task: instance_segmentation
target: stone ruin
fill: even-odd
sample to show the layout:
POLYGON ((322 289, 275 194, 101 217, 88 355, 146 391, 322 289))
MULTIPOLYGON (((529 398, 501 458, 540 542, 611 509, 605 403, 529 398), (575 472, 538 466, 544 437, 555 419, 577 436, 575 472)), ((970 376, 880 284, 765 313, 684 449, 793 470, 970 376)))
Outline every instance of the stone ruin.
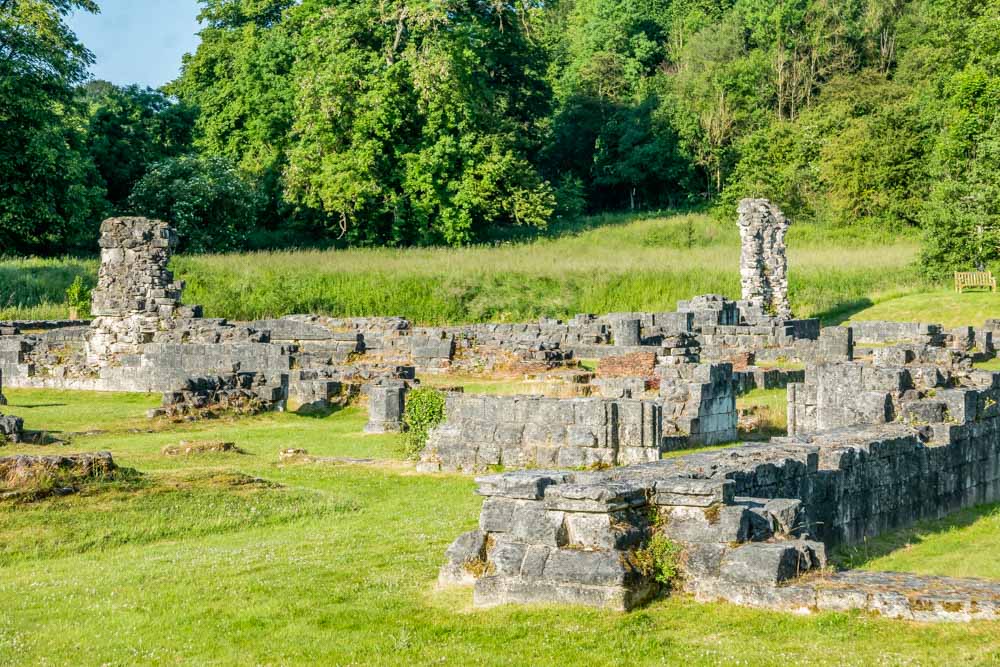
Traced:
MULTIPOLYGON (((657 428, 670 438, 668 448, 724 442, 736 437, 731 372, 737 389, 751 388, 758 378, 779 386, 788 379, 779 372, 763 377, 747 364, 744 348, 772 357, 811 359, 817 355, 845 354, 822 341, 817 321, 764 319, 743 305, 711 294, 681 304, 677 312, 580 315, 568 321, 543 319, 535 323, 416 327, 403 318, 337 318, 303 315, 236 323, 203 317, 200 307, 181 305, 182 286, 166 267, 177 236, 166 223, 139 218, 112 218, 101 225, 102 264, 93 298, 93 322, 0 323, 0 369, 14 386, 164 393, 163 406, 152 415, 190 418, 231 408, 321 410, 366 395, 371 412, 370 433, 400 430, 405 394, 418 373, 483 373, 538 377, 550 383, 562 383, 579 396, 658 401, 664 420, 657 428), (742 354, 744 365, 735 371, 697 369, 699 364, 724 363, 742 354), (578 368, 578 359, 604 359, 596 377, 578 368), (645 363, 628 369, 629 355, 642 355, 645 363), (40 333, 21 334, 29 326, 40 333)), ((650 444, 625 442, 623 448, 648 449, 650 444)), ((519 458, 537 461, 537 456, 525 451, 519 458)), ((593 459, 594 453, 577 454, 578 458, 593 459)), ((559 447, 554 439, 543 446, 559 447)))
POLYGON ((680 587, 705 601, 723 600, 752 606, 797 611, 862 609, 897 618, 924 620, 1000 619, 1000 582, 855 572, 825 574, 827 550, 965 507, 1000 500, 1000 374, 976 371, 935 377, 919 367, 901 368, 855 362, 836 362, 807 372, 806 388, 838 377, 852 379, 819 409, 839 417, 798 427, 793 437, 606 470, 528 470, 478 478, 478 493, 485 497, 478 529, 461 536, 450 548, 440 576, 441 584, 474 584, 476 605, 558 601, 629 610, 661 590, 642 552, 657 532, 682 548, 680 587), (890 409, 865 423, 848 425, 856 413, 839 409, 857 391, 883 393, 887 406, 900 399, 903 419, 892 419, 890 409))
POLYGON ((176 235, 163 223, 134 218, 108 220, 102 227, 102 266, 92 322, 0 323, 0 370, 12 386, 163 392, 163 406, 155 415, 192 419, 224 409, 318 411, 365 395, 369 406, 368 433, 400 431, 407 391, 423 373, 491 374, 560 385, 567 395, 492 396, 447 392, 445 421, 432 431, 417 468, 423 471, 501 472, 477 480, 484 499, 479 528, 458 538, 448 551, 440 582, 474 584, 477 605, 517 602, 567 602, 628 609, 660 592, 647 549, 658 533, 680 546, 682 578, 675 584, 702 599, 797 611, 862 608, 895 617, 923 619, 995 618, 1000 612, 1000 584, 854 572, 826 573, 827 550, 963 507, 1000 499, 1000 375, 972 370, 972 361, 994 355, 992 337, 1000 321, 948 331, 936 325, 881 323, 822 328, 816 319, 792 319, 788 302, 784 236, 788 222, 764 200, 746 200, 740 205, 742 301, 706 294, 679 303, 676 312, 583 314, 566 321, 545 318, 531 323, 420 327, 398 317, 347 318, 301 315, 245 322, 203 318, 199 308, 181 306, 181 287, 166 268, 176 235), (705 445, 728 445, 738 440, 735 398, 749 389, 788 386, 788 437, 662 459, 664 452, 705 445), (579 360, 596 360, 596 371, 585 370, 579 360))
POLYGON ((788 297, 787 266, 785 236, 790 223, 780 210, 766 199, 743 199, 738 206, 739 218, 738 224, 742 242, 740 269, 743 300, 762 313, 786 319, 791 319, 791 310, 788 297))
MULTIPOLYGON (((473 585, 476 606, 515 603, 570 603, 626 610, 662 592, 649 546, 658 535, 677 545, 680 577, 673 585, 701 599, 804 613, 858 609, 890 617, 918 620, 1000 619, 1000 582, 857 571, 829 572, 827 552, 924 519, 941 517, 961 508, 1000 500, 1000 374, 973 370, 972 361, 994 356, 992 337, 1000 322, 948 331, 936 325, 876 322, 822 329, 816 321, 790 319, 783 238, 788 221, 766 201, 750 200, 741 203, 743 301, 733 302, 709 294, 678 305, 698 343, 699 362, 729 360, 744 370, 740 376, 723 364, 693 364, 694 369, 735 392, 769 383, 767 373, 752 366, 756 359, 800 361, 806 369, 775 381, 788 385, 788 437, 662 460, 654 453, 645 462, 613 461, 623 467, 567 465, 580 459, 530 461, 539 468, 478 477, 478 493, 484 497, 478 528, 460 536, 448 550, 439 578, 441 585, 473 585)), ((476 441, 481 452, 491 433, 483 424, 503 428, 511 409, 490 418, 490 398, 479 406, 455 409, 442 428, 448 448, 459 448, 460 470, 477 469, 460 443, 476 441)), ((543 433, 562 422, 566 439, 580 428, 572 422, 545 417, 543 433)), ((681 400, 661 385, 663 420, 681 400)), ((686 365, 654 367, 683 379, 686 365)), ((611 386, 636 394, 649 385, 636 383, 611 386)), ((712 391, 708 403, 729 401, 725 392, 712 391)), ((665 433, 660 450, 669 449, 665 433)), ((624 366, 643 367, 635 359, 624 366)))
MULTIPOLYGON (((23 419, 16 416, 4 415, 0 412, 0 447, 10 442, 16 443, 21 441, 23 437, 23 419)), ((2 392, 2 373, 0 373, 0 406, 7 405, 7 401, 2 392)))
POLYGON ((49 495, 65 495, 76 492, 82 485, 115 479, 125 471, 117 466, 110 452, 91 452, 78 454, 41 456, 27 455, 0 457, 0 500, 37 498, 49 495))
POLYGON ((177 317, 193 318, 200 314, 200 307, 184 308, 180 303, 183 284, 175 281, 167 265, 178 240, 176 232, 164 222, 139 218, 112 218, 102 222, 100 235, 101 261, 97 285, 92 296, 92 313, 95 317, 86 342, 86 359, 88 364, 99 366, 111 363, 117 355, 138 353, 142 345, 152 341, 162 322, 177 317))
POLYGON ((24 437, 24 423, 22 418, 17 416, 0 414, 0 446, 10 443, 18 443, 22 441, 24 437))

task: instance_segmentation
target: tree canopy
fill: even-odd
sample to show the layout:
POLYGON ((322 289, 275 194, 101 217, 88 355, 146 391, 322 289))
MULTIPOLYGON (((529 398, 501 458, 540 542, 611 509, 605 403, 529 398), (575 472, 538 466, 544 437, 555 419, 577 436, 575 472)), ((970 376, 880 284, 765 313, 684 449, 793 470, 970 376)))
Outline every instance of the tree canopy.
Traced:
MULTIPOLYGON (((161 92, 83 81, 92 57, 64 24, 70 10, 97 11, 92 0, 0 0, 0 242, 21 252, 60 252, 92 242, 100 215, 171 194, 163 175, 180 168, 229 175, 250 189, 252 219, 240 217, 238 233, 191 245, 207 251, 266 237, 273 242, 406 245, 480 243, 509 228, 542 229, 554 219, 590 212, 709 204, 730 215, 741 196, 768 196, 799 220, 926 230, 924 264, 932 275, 1000 260, 1000 207, 994 175, 1000 163, 1000 0, 202 0, 200 46, 184 59, 181 75, 161 92)), ((214 224, 188 217, 184 225, 214 224)))
POLYGON ((84 78, 93 57, 66 26, 63 18, 72 10, 98 11, 93 0, 0 0, 0 247, 38 253, 62 252, 83 242, 105 210, 103 191, 96 170, 86 154, 86 138, 75 96, 75 88, 84 78))

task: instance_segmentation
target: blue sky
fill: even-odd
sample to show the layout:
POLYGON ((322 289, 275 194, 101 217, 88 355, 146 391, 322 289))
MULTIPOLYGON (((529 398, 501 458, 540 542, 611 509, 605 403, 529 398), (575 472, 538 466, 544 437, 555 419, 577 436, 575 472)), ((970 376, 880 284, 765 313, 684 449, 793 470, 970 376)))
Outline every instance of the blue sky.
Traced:
POLYGON ((198 0, 98 0, 101 10, 101 14, 76 13, 69 18, 69 24, 86 47, 96 55, 97 63, 90 69, 95 78, 108 80, 116 84, 137 83, 154 87, 160 86, 177 77, 184 53, 193 51, 197 46, 199 25, 196 19, 199 9, 198 0))

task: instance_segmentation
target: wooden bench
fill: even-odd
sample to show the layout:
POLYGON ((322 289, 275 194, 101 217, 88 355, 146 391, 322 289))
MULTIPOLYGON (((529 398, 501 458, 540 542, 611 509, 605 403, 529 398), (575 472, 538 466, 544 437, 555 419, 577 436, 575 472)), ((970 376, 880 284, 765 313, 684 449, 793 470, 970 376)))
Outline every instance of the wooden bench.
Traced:
POLYGON ((955 290, 960 293, 967 289, 984 289, 989 288, 992 292, 996 292, 997 287, 996 280, 989 271, 984 271, 980 272, 955 272, 954 276, 955 284, 955 290))

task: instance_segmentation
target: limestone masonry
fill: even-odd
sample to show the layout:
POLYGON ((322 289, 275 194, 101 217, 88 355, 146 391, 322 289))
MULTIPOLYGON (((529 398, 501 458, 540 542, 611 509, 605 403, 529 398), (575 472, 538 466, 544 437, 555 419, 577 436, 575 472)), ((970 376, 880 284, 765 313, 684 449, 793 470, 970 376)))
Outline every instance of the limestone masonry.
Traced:
POLYGON ((739 205, 739 227, 742 243, 740 270, 742 287, 742 299, 763 312, 789 319, 791 312, 787 291, 787 264, 785 238, 789 222, 778 208, 765 199, 743 199, 739 205))
MULTIPOLYGON (((972 362, 993 357, 1000 321, 948 330, 933 324, 874 322, 822 328, 818 319, 793 319, 788 297, 785 242, 788 220, 767 200, 740 202, 742 299, 703 294, 679 303, 675 312, 583 314, 564 320, 422 328, 400 317, 338 318, 307 314, 245 322, 205 318, 198 306, 182 306, 182 286, 167 268, 177 234, 163 222, 137 218, 109 218, 101 227, 101 265, 90 322, 0 322, 0 376, 8 386, 161 392, 163 405, 149 416, 186 419, 271 410, 319 412, 360 399, 368 405, 367 433, 401 432, 408 391, 431 373, 517 378, 531 389, 517 396, 477 395, 446 389, 444 422, 432 429, 417 466, 421 472, 503 472, 478 478, 478 493, 484 497, 478 529, 460 536, 448 551, 439 582, 474 586, 476 605, 561 601, 627 610, 664 591, 650 559, 650 543, 665 539, 680 547, 678 587, 702 599, 797 611, 862 609, 894 617, 927 620, 964 620, 1000 617, 1000 583, 858 572, 829 573, 826 550, 979 503, 1000 501, 1000 374, 974 370, 972 362), (737 395, 755 389, 788 386, 788 436, 738 446, 737 395), (663 459, 664 454, 703 445, 726 447, 663 459)), ((21 420, 0 415, 0 443, 21 438, 21 420)), ((76 460, 28 461, 3 460, 10 470, 70 465, 76 460)))

